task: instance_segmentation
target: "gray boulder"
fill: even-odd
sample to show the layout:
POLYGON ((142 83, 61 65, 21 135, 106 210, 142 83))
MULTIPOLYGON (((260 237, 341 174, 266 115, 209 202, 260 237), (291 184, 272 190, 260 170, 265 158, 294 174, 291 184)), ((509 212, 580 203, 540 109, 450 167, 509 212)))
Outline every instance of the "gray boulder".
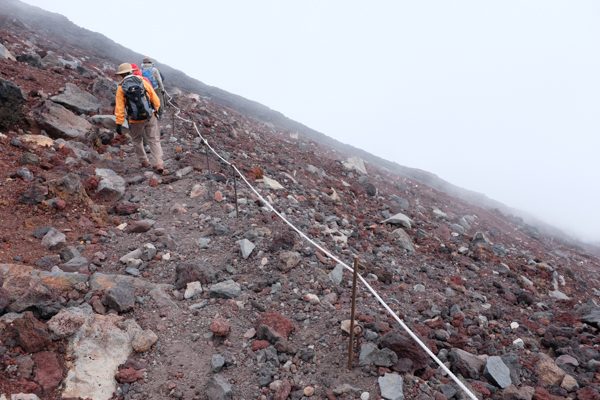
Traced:
POLYGON ((587 314, 582 317, 581 318, 581 322, 583 322, 593 326, 597 328, 598 329, 600 329, 600 308, 596 309, 594 309, 587 314))
POLYGON ((27 101, 25 95, 19 86, 9 81, 0 78, 0 104, 2 105, 0 108, 0 128, 3 128, 7 129, 19 121, 23 116, 23 106, 27 101))
POLYGON ((237 242, 239 243, 241 249, 243 258, 246 259, 248 258, 256 246, 251 242, 247 239, 243 239, 237 242))
POLYGON ((400 208, 406 210, 409 208, 410 204, 408 201, 395 195, 391 195, 390 197, 392 201, 396 202, 400 208))
POLYGON ((96 171, 96 176, 101 179, 98 185, 97 191, 94 196, 94 200, 101 200, 116 201, 125 193, 126 187, 126 182, 122 177, 116 174, 113 170, 97 168, 96 171))
POLYGON ((101 113, 102 105, 96 97, 89 93, 82 90, 77 86, 68 82, 63 89, 62 93, 56 96, 51 97, 51 101, 62 105, 66 108, 80 114, 88 114, 92 112, 101 113))
POLYGON ((399 225, 403 226, 408 229, 410 229, 412 220, 407 216, 401 213, 399 213, 381 222, 393 225, 399 225))
POLYGON ((401 375, 386 373, 383 377, 379 377, 378 381, 382 397, 388 400, 405 400, 405 397, 403 393, 403 378, 401 375))
POLYGON ((37 68, 41 69, 45 69, 45 67, 42 58, 36 53, 26 53, 28 54, 23 54, 17 57, 17 61, 22 62, 37 68))
POLYGON ((210 298, 216 298, 233 299, 238 297, 241 293, 241 286, 237 283, 231 280, 229 280, 222 282, 218 283, 212 286, 210 290, 210 298))
POLYGON ((16 60, 9 50, 1 44, 0 45, 0 58, 6 59, 10 59, 14 61, 16 61, 16 60))
POLYGON ((135 303, 135 289, 129 285, 122 282, 113 287, 107 290, 105 296, 104 301, 108 307, 115 310, 119 312, 126 312, 132 309, 135 303))
POLYGON ((66 236, 54 228, 51 228, 44 236, 41 242, 42 246, 43 246, 49 250, 56 250, 66 246, 66 236))
POLYGON ((42 59, 45 66, 48 67, 58 67, 62 68, 63 67, 63 63, 61 62, 59 57, 56 53, 52 51, 48 51, 45 57, 42 59))
POLYGON ((342 284, 341 283, 343 278, 344 266, 340 264, 338 264, 328 275, 329 279, 338 285, 342 284))
POLYGON ((409 252, 414 252, 415 250, 410 237, 402 228, 395 229, 392 233, 398 237, 395 240, 395 242, 400 248, 405 250, 409 252))
MULTIPOLYGON (((115 105, 116 92, 118 87, 118 83, 114 81, 105 78, 101 78, 94 83, 92 90, 95 97, 101 102, 102 108, 107 109, 112 109, 115 105)), ((113 129, 115 128, 110 128, 106 127, 109 129, 113 129)))
POLYGON ((51 101, 44 101, 33 108, 27 115, 27 120, 34 129, 40 131, 45 130, 50 137, 54 139, 62 138, 68 140, 81 139, 85 138, 87 132, 91 130, 93 126, 85 119, 78 116, 63 106, 51 101))
POLYGON ((504 389, 512 384, 510 375, 510 371, 500 356, 492 356, 488 358, 484 371, 484 375, 486 379, 495 385, 499 387, 504 389))
POLYGON ((223 377, 219 375, 215 375, 209 378, 206 384, 205 394, 208 400, 228 400, 232 399, 234 394, 231 386, 227 380, 223 377))

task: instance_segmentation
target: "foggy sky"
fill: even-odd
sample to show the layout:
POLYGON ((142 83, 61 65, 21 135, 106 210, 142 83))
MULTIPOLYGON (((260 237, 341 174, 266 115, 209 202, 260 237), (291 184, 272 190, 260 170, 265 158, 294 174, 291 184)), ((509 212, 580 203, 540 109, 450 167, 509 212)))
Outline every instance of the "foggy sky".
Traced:
POLYGON ((364 2, 341 0, 289 2, 275 1, 144 1, 135 4, 141 15, 138 34, 126 22, 132 19, 131 8, 121 0, 105 0, 92 7, 78 0, 24 0, 28 3, 63 15, 84 28, 101 33, 128 48, 152 57, 204 82, 261 103, 327 135, 406 166, 423 169, 461 187, 480 192, 507 205, 530 212, 545 221, 589 240, 600 241, 599 175, 600 171, 600 25, 600 3, 592 1, 514 1, 492 2, 470 1, 390 1, 364 2))

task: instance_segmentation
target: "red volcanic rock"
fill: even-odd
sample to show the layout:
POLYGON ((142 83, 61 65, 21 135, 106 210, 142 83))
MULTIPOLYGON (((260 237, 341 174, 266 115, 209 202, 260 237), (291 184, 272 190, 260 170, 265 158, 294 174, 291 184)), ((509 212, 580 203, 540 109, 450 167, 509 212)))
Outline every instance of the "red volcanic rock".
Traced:
POLYGON ((255 340, 252 345, 252 351, 256 351, 259 350, 264 349, 270 346, 270 344, 268 341, 264 340, 255 340))
POLYGON ((16 319, 13 323, 16 335, 17 342, 24 351, 28 353, 33 353, 41 350, 52 342, 51 341, 50 336, 45 325, 34 317, 32 312, 29 311, 24 313, 23 317, 16 319))
POLYGON ((217 202, 221 202, 223 200, 223 196, 221 192, 220 191, 216 191, 214 195, 214 200, 217 202))
POLYGON ((402 358, 409 358, 413 363, 413 369, 421 369, 428 366, 429 356, 406 332, 390 331, 381 338, 381 348, 388 348, 397 354, 399 359, 402 358))
POLYGON ((257 338, 260 340, 266 340, 272 343, 274 343, 281 339, 287 340, 294 328, 293 324, 278 312, 274 311, 262 314, 255 322, 254 325, 257 332, 257 338))
POLYGON ((291 391, 291 383, 286 379, 284 380, 283 380, 281 385, 275 394, 273 398, 275 400, 286 400, 288 397, 291 391))
POLYGON ((116 212, 120 215, 129 215, 134 213, 138 211, 140 205, 132 203, 128 201, 121 201, 116 204, 115 208, 116 212))
POLYGON ((221 336, 222 337, 228 335, 230 330, 230 326, 227 320, 220 318, 216 318, 218 319, 213 319, 210 326, 210 330, 217 336, 221 336))
POLYGON ((90 195, 95 192, 97 188, 99 183, 99 179, 94 175, 86 179, 86 180, 83 184, 84 187, 89 196, 90 195))
POLYGON ((471 381, 471 385, 475 391, 483 395, 484 398, 488 398, 491 394, 489 390, 482 384, 476 381, 472 382, 471 381))
POLYGON ((63 371, 56 356, 53 352, 45 351, 43 352, 36 353, 32 356, 36 366, 35 375, 34 379, 43 389, 44 395, 55 389, 59 385, 62 380, 63 371))
POLYGON ((115 376, 116 380, 122 383, 131 383, 136 381, 139 379, 143 379, 143 372, 141 371, 136 370, 132 368, 126 368, 128 369, 123 369, 118 372, 115 376))
MULTIPOLYGON (((541 387, 536 387, 533 396, 533 400, 564 400, 564 398, 560 396, 555 396, 551 394, 545 389, 541 387)), ((581 400, 582 400, 580 396, 579 398, 581 400)))
POLYGON ((600 400, 600 395, 597 390, 590 386, 587 386, 577 392, 577 396, 578 400, 600 400))

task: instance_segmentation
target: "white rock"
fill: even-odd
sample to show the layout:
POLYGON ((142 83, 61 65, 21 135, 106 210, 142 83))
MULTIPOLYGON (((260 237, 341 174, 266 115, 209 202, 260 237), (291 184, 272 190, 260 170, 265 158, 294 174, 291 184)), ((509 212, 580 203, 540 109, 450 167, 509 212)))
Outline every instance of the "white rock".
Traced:
POLYGON ((517 329, 519 326, 520 325, 516 322, 512 322, 510 325, 511 329, 517 329))
POLYGON ((84 324, 68 341, 67 357, 73 357, 72 366, 65 379, 62 397, 75 398, 90 398, 97 400, 111 398, 117 383, 114 377, 118 370, 118 366, 124 363, 133 349, 131 342, 132 337, 142 329, 132 320, 124 321, 122 317, 115 315, 102 315, 94 314, 91 307, 71 308, 70 311, 85 320, 84 324))
POLYGON ((265 176, 263 176, 263 178, 256 181, 262 183, 261 187, 262 186, 268 189, 278 190, 282 189, 286 189, 283 186, 276 181, 272 179, 265 176))
POLYGON ((346 161, 342 162, 343 166, 347 169, 349 170, 356 171, 364 175, 367 175, 367 171, 363 161, 360 157, 356 156, 347 159, 346 161))
POLYGON ((304 300, 309 302, 312 305, 316 305, 320 304, 320 301, 317 295, 311 294, 306 294, 308 295, 304 295, 303 298, 304 300))
POLYGON ((196 281, 197 282, 191 282, 187 284, 186 290, 184 296, 185 300, 193 297, 203 292, 203 290, 200 282, 196 281))

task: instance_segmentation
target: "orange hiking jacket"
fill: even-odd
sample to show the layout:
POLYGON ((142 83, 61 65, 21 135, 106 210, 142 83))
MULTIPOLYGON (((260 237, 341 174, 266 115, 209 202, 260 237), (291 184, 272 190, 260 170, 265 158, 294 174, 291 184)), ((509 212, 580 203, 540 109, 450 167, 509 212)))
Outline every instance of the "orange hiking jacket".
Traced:
MULTIPOLYGON (((126 99, 120 84, 117 89, 116 98, 115 114, 116 118, 116 123, 121 126, 125 122, 126 114, 126 99)), ((161 104, 159 98, 152 87, 152 85, 145 80, 142 80, 145 88, 148 93, 149 99, 154 105, 155 111, 159 109, 161 104)), ((133 74, 129 76, 125 77, 125 79, 141 79, 133 74)), ((131 124, 132 123, 146 122, 142 121, 130 120, 131 124)))

